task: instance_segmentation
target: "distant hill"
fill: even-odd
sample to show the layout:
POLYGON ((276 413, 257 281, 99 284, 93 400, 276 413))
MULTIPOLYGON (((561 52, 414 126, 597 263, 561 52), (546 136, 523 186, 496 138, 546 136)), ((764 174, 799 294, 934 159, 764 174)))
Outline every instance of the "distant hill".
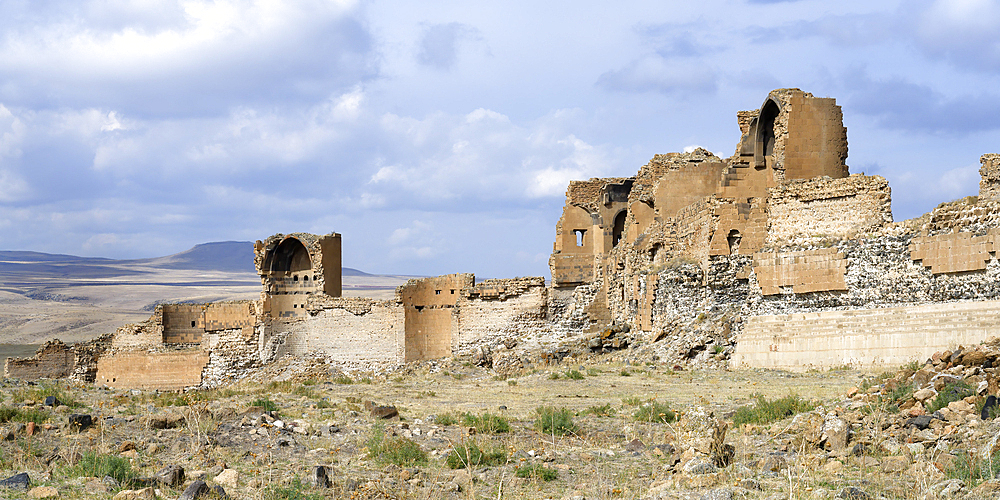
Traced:
MULTIPOLYGON (((19 274, 27 272, 51 274, 61 276, 93 277, 110 275, 133 274, 137 271, 125 272, 119 269, 113 271, 102 268, 88 268, 93 265, 131 264, 163 269, 244 272, 255 273, 253 242, 226 241, 199 244, 188 250, 167 256, 146 259, 118 260, 26 251, 0 251, 0 274, 6 273, 19 274), (90 265, 85 268, 79 265, 90 265)), ((343 276, 374 276, 359 270, 346 267, 342 269, 343 276)))

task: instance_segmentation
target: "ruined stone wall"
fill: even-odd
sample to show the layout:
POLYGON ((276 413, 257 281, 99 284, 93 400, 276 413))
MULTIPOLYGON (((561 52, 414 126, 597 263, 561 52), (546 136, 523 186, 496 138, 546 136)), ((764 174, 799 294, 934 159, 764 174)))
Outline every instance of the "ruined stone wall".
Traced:
POLYGON ((839 178, 848 176, 848 169, 844 162, 848 155, 847 131, 843 124, 843 118, 841 109, 833 98, 817 98, 807 93, 796 91, 790 93, 788 101, 787 140, 782 149, 784 174, 785 180, 798 179, 806 179, 821 176, 839 178))
POLYGON ((453 339, 453 352, 460 352, 488 340, 492 337, 501 338, 517 336, 522 326, 527 323, 534 324, 546 318, 548 303, 548 292, 543 277, 486 280, 469 289, 464 290, 458 305, 458 333, 453 339))
POLYGON ((120 389, 149 389, 173 391, 179 391, 189 387, 198 387, 202 382, 202 372, 209 360, 209 354, 201 349, 183 349, 162 351, 124 351, 111 353, 101 357, 98 361, 96 380, 97 384, 120 389))
POLYGON ((334 233, 319 235, 304 233, 278 234, 254 243, 255 255, 255 267, 262 283, 262 300, 266 311, 272 318, 292 318, 305 316, 306 296, 314 294, 324 294, 335 297, 340 296, 342 291, 341 235, 334 233))
POLYGON ((766 244, 771 247, 797 243, 817 237, 844 238, 867 232, 876 232, 892 221, 890 188, 884 177, 856 174, 840 179, 820 178, 790 181, 771 188, 769 203, 769 227, 766 244))
POLYGON ((405 313, 405 357, 407 361, 438 358, 450 355, 454 334, 458 328, 458 314, 455 308, 461 296, 461 290, 474 287, 474 276, 470 274, 451 274, 437 277, 411 280, 400 288, 399 292, 405 313))
POLYGON ((981 167, 979 171, 981 178, 979 192, 979 199, 982 201, 996 201, 1000 196, 1000 154, 992 153, 982 155, 980 159, 981 167))
POLYGON ((258 332, 252 327, 217 329, 206 335, 207 339, 203 344, 203 348, 209 354, 209 360, 202 371, 202 379, 201 386, 206 387, 214 387, 244 377, 263 364, 260 355, 260 340, 258 332))
POLYGON ((368 371, 377 367, 382 368, 395 366, 404 362, 405 352, 405 315, 402 303, 395 300, 384 301, 364 298, 335 298, 318 296, 311 299, 309 306, 310 317, 303 320, 273 321, 271 326, 273 333, 284 345, 280 347, 282 353, 302 355, 312 352, 326 353, 346 367, 368 371))
POLYGON ((59 340, 51 340, 42 345, 33 357, 25 358, 7 358, 4 370, 4 377, 26 380, 35 380, 44 378, 51 379, 63 378, 69 376, 73 371, 75 364, 75 356, 71 348, 59 340))
POLYGON ((908 362, 929 359, 934 352, 949 350, 961 345, 970 345, 1000 336, 1000 301, 981 301, 822 312, 750 317, 747 321, 732 358, 732 368, 757 367, 802 371, 849 365, 868 368, 883 367, 897 367, 908 362))
POLYGON ((204 314, 205 306, 201 304, 164 304, 156 307, 160 310, 160 317, 163 332, 162 337, 162 343, 196 343, 201 342, 205 327, 204 314))

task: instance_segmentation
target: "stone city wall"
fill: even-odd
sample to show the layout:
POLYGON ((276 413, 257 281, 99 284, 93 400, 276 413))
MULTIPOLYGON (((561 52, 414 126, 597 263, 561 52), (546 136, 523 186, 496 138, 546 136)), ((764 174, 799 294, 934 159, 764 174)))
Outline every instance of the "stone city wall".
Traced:
POLYGON ((101 357, 98 362, 96 383, 117 389, 149 389, 173 391, 180 391, 190 387, 199 387, 202 382, 202 371, 209 361, 209 354, 202 349, 185 349, 174 351, 126 351, 109 354, 101 357))
POLYGON ((978 301, 883 308, 757 316, 748 319, 737 344, 731 361, 733 368, 752 367, 800 371, 845 366, 866 367, 896 367, 908 362, 929 359, 934 352, 952 350, 961 345, 971 345, 1000 336, 1000 301, 978 301))
POLYGON ((75 365, 75 355, 71 347, 58 340, 47 341, 33 356, 28 358, 7 358, 4 370, 4 376, 8 378, 15 378, 24 380, 51 379, 63 378, 68 376, 73 372, 75 365))

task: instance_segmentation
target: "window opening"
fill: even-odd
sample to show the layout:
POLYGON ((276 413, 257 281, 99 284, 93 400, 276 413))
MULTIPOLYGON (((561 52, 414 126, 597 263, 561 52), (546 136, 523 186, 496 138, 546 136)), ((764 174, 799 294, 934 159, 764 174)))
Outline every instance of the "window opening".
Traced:
POLYGON ((435 294, 438 295, 442 294, 441 293, 441 290, 435 290, 435 294))
POLYGON ((579 247, 583 247, 584 245, 584 237, 586 230, 577 229, 572 231, 575 233, 576 239, 576 246, 579 247))
POLYGON ((730 254, 733 255, 739 255, 739 248, 741 240, 741 234, 738 230, 734 229, 729 232, 727 237, 727 241, 729 246, 730 254))
POLYGON ((192 328, 196 327, 196 321, 192 320, 194 321, 191 321, 191 326, 192 328))

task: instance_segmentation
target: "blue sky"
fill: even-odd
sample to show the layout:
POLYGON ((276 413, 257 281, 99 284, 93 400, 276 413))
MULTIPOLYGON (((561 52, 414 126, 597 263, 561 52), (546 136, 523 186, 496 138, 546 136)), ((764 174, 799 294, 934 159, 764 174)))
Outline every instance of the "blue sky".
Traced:
POLYGON ((1000 149, 1000 2, 987 0, 912 0, 908 2, 722 0, 602 2, 535 1, 465 2, 198 0, 82 0, 42 2, 7 0, 0 2, 0 248, 122 258, 167 255, 207 241, 262 239, 277 232, 343 233, 345 265, 377 273, 434 274, 471 271, 482 277, 548 275, 547 263, 568 180, 631 175, 654 154, 701 146, 728 158, 740 137, 734 113, 759 106, 771 88, 794 87, 839 100, 848 130, 851 171, 883 175, 891 182, 896 220, 917 216, 941 202, 977 193, 979 156, 1000 149))

